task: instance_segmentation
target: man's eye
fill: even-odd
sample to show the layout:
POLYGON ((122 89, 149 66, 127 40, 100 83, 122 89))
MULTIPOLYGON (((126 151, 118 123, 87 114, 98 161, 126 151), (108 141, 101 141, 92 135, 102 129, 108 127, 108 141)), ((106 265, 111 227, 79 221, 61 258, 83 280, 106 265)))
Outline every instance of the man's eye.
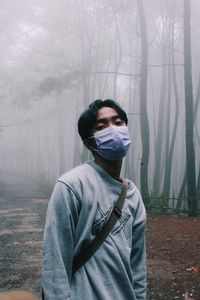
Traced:
POLYGON ((100 125, 96 127, 97 132, 98 131, 102 130, 107 126, 103 125, 100 125))
POLYGON ((119 120, 115 122, 115 125, 118 126, 123 126, 124 125, 124 121, 120 120, 119 120))

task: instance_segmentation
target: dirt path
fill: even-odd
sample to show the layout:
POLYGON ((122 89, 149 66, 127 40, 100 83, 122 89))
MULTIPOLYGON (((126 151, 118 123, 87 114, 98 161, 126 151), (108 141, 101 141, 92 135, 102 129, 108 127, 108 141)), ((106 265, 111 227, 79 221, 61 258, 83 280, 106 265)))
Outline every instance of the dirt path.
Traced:
MULTIPOLYGON (((18 185, 14 187, 4 186, 0 194, 0 291, 4 291, 16 289, 22 289, 31 290, 40 296, 41 280, 42 234, 48 200, 40 197, 40 193, 33 189, 27 198, 27 187, 23 187, 18 185), (15 189, 19 192, 12 193, 15 189), (24 197, 23 190, 26 190, 24 197), (33 194, 38 196, 33 197, 33 194)), ((185 296, 190 294, 192 299, 200 300, 200 219, 164 216, 148 216, 147 233, 148 275, 148 300, 183 299, 190 299, 185 296)))
POLYGON ((45 216, 48 200, 44 198, 44 195, 37 191, 37 187, 24 179, 16 181, 14 178, 15 183, 11 183, 13 178, 6 178, 11 184, 3 184, 0 181, 0 291, 4 291, 18 289, 32 290, 39 295, 40 294, 41 278, 41 265, 42 243, 42 238, 45 216), (33 198, 34 194, 37 198, 33 198))
POLYGON ((23 288, 29 290, 29 289, 39 293, 40 289, 41 267, 42 230, 43 226, 43 220, 45 213, 47 202, 47 200, 43 199, 42 200, 34 199, 25 201, 21 200, 22 201, 17 200, 19 207, 17 208, 13 208, 13 199, 8 200, 7 198, 4 202, 1 198, 0 221, 0 291, 23 288))

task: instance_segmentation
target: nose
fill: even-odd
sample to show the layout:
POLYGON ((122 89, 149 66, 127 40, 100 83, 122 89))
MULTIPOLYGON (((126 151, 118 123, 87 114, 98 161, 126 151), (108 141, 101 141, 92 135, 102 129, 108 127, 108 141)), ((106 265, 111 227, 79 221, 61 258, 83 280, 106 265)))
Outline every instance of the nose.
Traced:
POLYGON ((109 127, 113 125, 114 125, 114 121, 110 120, 107 124, 108 128, 109 127))

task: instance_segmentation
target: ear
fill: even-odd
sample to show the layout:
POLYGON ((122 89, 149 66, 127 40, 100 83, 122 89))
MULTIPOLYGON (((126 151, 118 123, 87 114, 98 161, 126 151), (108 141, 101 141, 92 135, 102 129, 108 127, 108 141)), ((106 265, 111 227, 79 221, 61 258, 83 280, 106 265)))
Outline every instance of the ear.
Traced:
POLYGON ((83 142, 87 149, 91 151, 95 148, 96 148, 96 144, 94 139, 92 138, 88 139, 84 139, 83 142))

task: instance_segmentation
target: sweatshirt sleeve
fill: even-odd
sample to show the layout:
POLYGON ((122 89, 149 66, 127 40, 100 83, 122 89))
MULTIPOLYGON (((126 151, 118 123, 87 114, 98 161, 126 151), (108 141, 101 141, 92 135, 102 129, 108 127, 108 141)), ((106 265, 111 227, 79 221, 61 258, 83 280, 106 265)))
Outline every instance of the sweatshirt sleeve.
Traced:
POLYGON ((72 190, 68 186, 61 182, 57 182, 48 205, 45 228, 44 230, 43 253, 42 282, 45 300, 70 300, 70 286, 74 244, 74 236, 76 224, 78 217, 78 200, 72 190))
POLYGON ((145 237, 146 217, 146 213, 144 205, 141 197, 139 193, 139 198, 133 226, 132 244, 131 259, 131 266, 133 274, 133 281, 134 289, 136 297, 137 300, 145 300, 146 298, 146 252, 145 237))

